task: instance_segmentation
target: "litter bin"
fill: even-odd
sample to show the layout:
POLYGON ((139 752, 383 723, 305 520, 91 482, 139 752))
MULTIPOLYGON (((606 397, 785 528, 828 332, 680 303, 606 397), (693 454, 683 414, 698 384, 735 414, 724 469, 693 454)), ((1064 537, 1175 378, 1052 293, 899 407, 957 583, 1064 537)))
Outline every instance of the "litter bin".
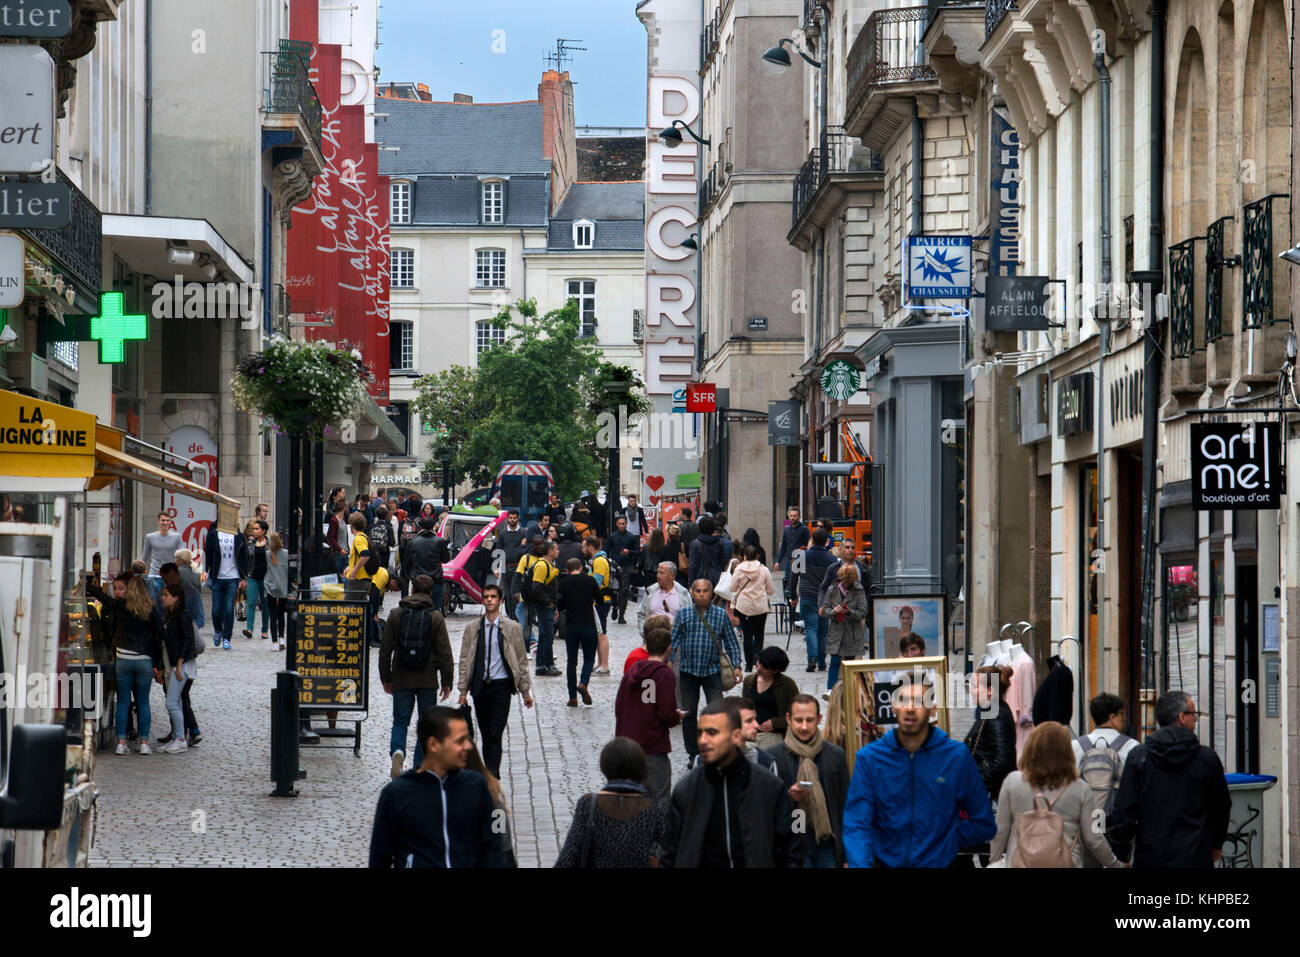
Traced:
POLYGON ((1262 794, 1277 782, 1276 776, 1239 773, 1230 773, 1225 775, 1231 798, 1229 826, 1218 866, 1224 868, 1253 868, 1263 866, 1262 839, 1262 794))

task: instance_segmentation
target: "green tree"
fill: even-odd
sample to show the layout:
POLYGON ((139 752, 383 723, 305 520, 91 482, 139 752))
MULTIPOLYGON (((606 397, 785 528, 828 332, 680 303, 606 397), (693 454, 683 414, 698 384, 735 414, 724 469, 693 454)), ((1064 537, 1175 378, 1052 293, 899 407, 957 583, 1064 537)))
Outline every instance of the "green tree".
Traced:
MULTIPOLYGON (((580 323, 576 301, 539 317, 535 300, 517 302, 518 321, 507 306, 492 322, 507 332, 504 343, 481 354, 477 368, 458 367, 417 380, 414 408, 423 422, 445 425, 446 431, 435 446, 429 467, 437 467, 442 451, 451 450, 453 467, 476 484, 489 484, 503 460, 527 458, 549 461, 561 496, 570 498, 601 483, 607 452, 596 446, 596 415, 601 411, 600 394, 604 383, 614 379, 640 385, 632 370, 603 362, 593 339, 579 337, 580 323)), ((644 410, 644 399, 634 392, 627 402, 629 414, 644 410)))

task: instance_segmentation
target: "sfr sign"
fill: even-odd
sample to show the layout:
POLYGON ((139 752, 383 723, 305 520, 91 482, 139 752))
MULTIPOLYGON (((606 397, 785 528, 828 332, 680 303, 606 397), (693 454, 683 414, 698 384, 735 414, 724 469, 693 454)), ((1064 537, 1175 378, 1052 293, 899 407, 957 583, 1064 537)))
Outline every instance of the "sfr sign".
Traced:
POLYGON ((686 388, 686 412, 691 413, 716 413, 716 385, 711 383, 689 383, 686 388))

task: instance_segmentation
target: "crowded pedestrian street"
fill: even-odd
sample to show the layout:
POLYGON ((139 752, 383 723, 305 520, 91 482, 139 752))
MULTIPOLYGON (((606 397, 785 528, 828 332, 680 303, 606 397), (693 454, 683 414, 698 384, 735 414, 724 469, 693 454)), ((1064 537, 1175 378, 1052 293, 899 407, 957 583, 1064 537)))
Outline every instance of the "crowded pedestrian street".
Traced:
POLYGON ((184 945, 345 946, 346 931, 403 945, 462 946, 445 928, 496 931, 502 890, 593 906, 517 910, 553 936, 574 924, 578 946, 654 945, 630 907, 653 910, 665 871, 834 872, 674 884, 687 935, 722 911, 728 936, 829 928, 889 925, 875 947, 906 943, 912 920, 973 940, 1012 923, 1033 943, 1147 929, 1197 931, 1231 947, 1249 929, 1276 935, 1300 860, 1300 508, 1300 194, 1295 144, 1296 0, 346 0, 0 0, 0 873, 0 913, 19 933, 93 930, 184 945), (440 881, 412 892, 400 871, 508 871, 457 881, 449 908, 440 881), (227 912, 252 899, 296 913, 266 929, 227 912), (346 904, 320 909, 321 887, 346 891, 346 904), (617 898, 591 870, 626 874, 617 898), (588 913, 624 923, 613 938, 588 913))
MULTIPOLYGON (((194 705, 202 720, 203 743, 183 755, 103 760, 96 774, 103 803, 90 863, 96 867, 200 866, 205 867, 365 867, 376 800, 389 778, 388 736, 392 718, 391 698, 378 687, 377 649, 371 649, 372 708, 363 726, 361 755, 354 756, 350 740, 326 741, 327 747, 303 747, 300 762, 306 773, 295 798, 274 798, 269 772, 270 690, 285 658, 259 639, 234 641, 230 652, 215 651, 203 655, 202 683, 194 693, 194 705)), ((592 678, 593 706, 567 709, 564 678, 537 679, 532 710, 515 701, 505 733, 501 778, 520 867, 553 867, 569 828, 578 797, 600 787, 599 754, 614 732, 614 701, 625 657, 641 641, 634 624, 609 626, 611 675, 592 678)), ((677 728, 673 733, 673 779, 686 774, 686 755, 677 728)), ((449 621, 453 650, 458 652, 468 613, 449 621)), ((814 675, 791 673, 807 690, 819 690, 814 675)), ((163 695, 155 690, 152 705, 161 712, 163 695)), ((784 649, 786 635, 767 637, 784 649)), ((384 603, 389 612, 398 605, 395 596, 384 603)), ((791 647, 803 641, 796 629, 791 647)))

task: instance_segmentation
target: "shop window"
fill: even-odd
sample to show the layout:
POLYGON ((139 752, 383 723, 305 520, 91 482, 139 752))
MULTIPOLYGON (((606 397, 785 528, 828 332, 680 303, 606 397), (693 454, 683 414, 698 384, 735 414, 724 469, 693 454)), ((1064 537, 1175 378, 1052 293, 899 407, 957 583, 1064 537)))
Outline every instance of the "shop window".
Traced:
POLYGON ((1166 559, 1163 597, 1165 640, 1164 671, 1164 688, 1180 688, 1196 699, 1199 688, 1199 618, 1198 613, 1199 591, 1194 557, 1192 553, 1166 559))

